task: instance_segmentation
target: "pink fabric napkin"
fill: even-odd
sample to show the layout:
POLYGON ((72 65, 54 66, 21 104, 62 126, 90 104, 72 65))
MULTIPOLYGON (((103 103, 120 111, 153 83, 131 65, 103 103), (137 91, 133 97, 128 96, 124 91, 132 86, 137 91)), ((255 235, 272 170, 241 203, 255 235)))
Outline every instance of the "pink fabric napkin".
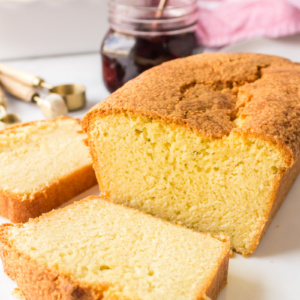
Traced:
POLYGON ((257 36, 276 37, 294 34, 300 31, 300 0, 241 0, 243 1, 218 0, 215 9, 210 9, 202 7, 201 2, 207 5, 209 1, 200 1, 199 20, 197 32, 200 43, 206 46, 213 47, 217 47, 232 43, 241 40, 257 36))

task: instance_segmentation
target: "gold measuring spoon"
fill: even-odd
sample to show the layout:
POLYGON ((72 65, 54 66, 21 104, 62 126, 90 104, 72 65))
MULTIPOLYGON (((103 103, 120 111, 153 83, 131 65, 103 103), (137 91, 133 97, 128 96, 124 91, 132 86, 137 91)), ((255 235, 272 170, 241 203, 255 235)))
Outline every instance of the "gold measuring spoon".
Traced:
POLYGON ((0 71, 3 75, 8 76, 17 81, 25 85, 38 88, 42 88, 46 89, 51 93, 58 94, 63 97, 65 101, 69 111, 77 110, 85 106, 86 102, 86 89, 84 85, 78 84, 69 84, 56 86, 52 86, 47 83, 41 78, 33 74, 13 68, 4 64, 0 63, 0 71))
POLYGON ((0 86, 0 130, 4 129, 5 127, 13 125, 21 122, 21 119, 15 114, 8 114, 6 109, 7 107, 7 102, 3 91, 1 85, 0 86))
POLYGON ((51 119, 63 115, 67 115, 68 111, 67 107, 63 99, 60 95, 55 94, 51 94, 46 97, 42 98, 36 91, 33 87, 27 86, 6 76, 0 75, 0 80, 4 89, 14 96, 26 102, 33 102, 37 104, 41 110, 46 119, 51 119))

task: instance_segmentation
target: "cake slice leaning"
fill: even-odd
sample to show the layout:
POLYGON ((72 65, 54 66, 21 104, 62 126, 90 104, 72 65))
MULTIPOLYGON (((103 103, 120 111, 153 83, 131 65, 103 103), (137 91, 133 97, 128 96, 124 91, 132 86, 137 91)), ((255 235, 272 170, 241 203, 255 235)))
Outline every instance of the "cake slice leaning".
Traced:
POLYGON ((48 121, 36 121, 8 128, 0 132, 0 215, 11 220, 13 222, 26 222, 30 218, 36 217, 55 208, 91 187, 97 183, 90 155, 88 149, 84 143, 86 136, 82 130, 78 119, 67 117, 61 117, 48 121))
POLYGON ((243 255, 248 255, 254 251, 299 172, 300 166, 300 65, 279 57, 256 54, 234 54, 213 53, 197 55, 172 61, 151 69, 125 85, 91 110, 83 119, 82 126, 87 133, 94 166, 102 195, 115 202, 139 209, 172 222, 181 224, 198 231, 216 234, 223 232, 229 236, 232 248, 243 255))
POLYGON ((175 300, 216 299, 219 292, 226 282, 230 247, 227 237, 215 238, 208 234, 203 234, 172 224, 135 210, 115 204, 93 196, 66 207, 49 213, 23 224, 15 225, 7 224, 0 226, 0 253, 5 272, 16 281, 18 286, 23 292, 27 300, 40 299, 46 300, 61 299, 75 300, 80 299, 90 300, 111 299, 156 299, 175 300))

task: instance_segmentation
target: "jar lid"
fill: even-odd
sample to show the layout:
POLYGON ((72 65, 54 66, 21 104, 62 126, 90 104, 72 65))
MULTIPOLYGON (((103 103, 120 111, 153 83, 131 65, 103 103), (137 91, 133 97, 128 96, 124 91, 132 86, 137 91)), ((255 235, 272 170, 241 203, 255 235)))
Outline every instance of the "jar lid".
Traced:
POLYGON ((124 0, 111 0, 109 6, 109 19, 111 27, 116 31, 134 35, 145 35, 149 36, 172 35, 186 32, 192 30, 198 22, 198 5, 196 0, 169 0, 166 7, 161 12, 157 18, 158 5, 159 1, 140 0, 136 1, 124 0))

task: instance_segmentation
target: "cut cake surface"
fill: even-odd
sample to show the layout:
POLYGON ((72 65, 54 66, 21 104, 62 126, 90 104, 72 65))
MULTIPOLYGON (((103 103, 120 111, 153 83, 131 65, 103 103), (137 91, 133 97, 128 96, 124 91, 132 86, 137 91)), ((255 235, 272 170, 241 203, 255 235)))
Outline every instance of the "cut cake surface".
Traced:
POLYGON ((165 63, 146 72, 125 85, 91 110, 83 119, 83 128, 87 133, 95 170, 102 194, 115 202, 139 209, 172 222, 179 223, 195 230, 216 234, 223 232, 229 236, 233 249, 247 256, 254 251, 299 172, 300 128, 300 65, 279 57, 257 54, 232 54, 212 53, 198 55, 165 63))
POLYGON ((87 148, 83 140, 85 137, 78 120, 68 117, 63 117, 48 121, 36 121, 12 127, 0 132, 0 162, 1 166, 0 171, 0 215, 9 219, 14 222, 26 222, 29 218, 33 218, 58 206, 96 184, 96 180, 90 156, 87 148))
POLYGON ((164 299, 168 300, 193 299, 216 299, 219 292, 226 282, 230 247, 227 237, 214 238, 209 234, 202 234, 164 221, 138 211, 109 202, 97 197, 90 197, 64 208, 49 213, 23 224, 14 225, 8 224, 0 226, 0 253, 6 273, 15 280, 27 299, 75 299, 97 300, 104 299, 164 299))

